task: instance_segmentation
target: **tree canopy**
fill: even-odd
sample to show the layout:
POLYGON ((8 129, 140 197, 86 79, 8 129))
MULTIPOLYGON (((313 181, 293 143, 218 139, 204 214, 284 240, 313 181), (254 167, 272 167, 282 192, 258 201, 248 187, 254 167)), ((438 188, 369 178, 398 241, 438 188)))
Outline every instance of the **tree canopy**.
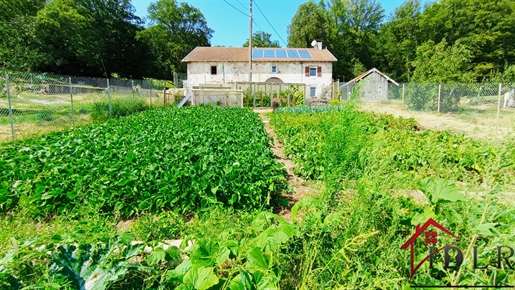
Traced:
MULTIPOLYGON (((387 17, 378 0, 310 0, 299 6, 288 28, 288 47, 310 47, 313 40, 321 41, 338 59, 333 68, 333 78, 345 81, 351 79, 361 72, 376 67, 398 81, 436 82, 466 81, 470 82, 514 80, 515 57, 515 0, 442 0, 430 2, 422 6, 420 0, 407 0, 387 17)), ((173 71, 186 72, 186 65, 180 61, 196 46, 209 46, 213 33, 201 11, 188 3, 175 0, 158 0, 148 6, 148 19, 144 21, 137 16, 130 0, 1 0, 0 5, 0 65, 4 70, 39 71, 87 76, 106 76, 170 78, 173 71)), ((266 47, 279 47, 279 42, 271 39, 271 34, 263 31, 253 33, 253 46, 266 47)), ((243 46, 248 46, 248 39, 242 39, 243 46)))
MULTIPOLYGON (((255 47, 280 47, 279 41, 277 40, 272 41, 271 38, 271 34, 267 33, 263 31, 257 31, 259 32, 254 32, 252 36, 252 46, 255 47)), ((243 47, 248 47, 249 45, 249 41, 247 38, 247 40, 243 45, 243 47)))
POLYGON ((511 68, 515 62, 515 0, 443 0, 431 2, 422 7, 419 0, 407 0, 386 19, 381 5, 373 0, 321 0, 317 4, 312 0, 299 7, 289 26, 289 46, 308 47, 312 39, 322 40, 338 59, 333 70, 335 79, 348 80, 355 76, 362 66, 368 69, 375 67, 385 72, 398 81, 440 81, 444 82, 457 81, 487 81, 495 78, 499 79, 504 73, 511 74, 511 68))
POLYGON ((178 4, 173 0, 161 0, 149 6, 150 25, 145 28, 142 20, 135 15, 135 10, 129 0, 2 0, 0 6, 0 65, 6 69, 20 71, 47 71, 55 73, 90 76, 110 76, 115 73, 122 77, 140 78, 144 76, 166 78, 170 77, 173 71, 185 72, 185 66, 179 61, 197 45, 208 46, 213 31, 207 27, 207 23, 202 14, 198 9, 185 3, 178 4))

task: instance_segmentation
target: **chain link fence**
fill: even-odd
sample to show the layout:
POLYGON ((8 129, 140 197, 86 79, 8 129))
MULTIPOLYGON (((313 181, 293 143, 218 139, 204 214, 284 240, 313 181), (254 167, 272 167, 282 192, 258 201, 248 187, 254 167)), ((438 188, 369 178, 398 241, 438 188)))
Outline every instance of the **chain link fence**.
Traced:
POLYGON ((166 89, 173 86, 173 82, 153 79, 138 80, 96 78, 56 75, 44 73, 24 73, 12 72, 0 74, 0 142, 15 141, 42 134, 69 129, 95 121, 101 121, 113 117, 124 116, 158 106, 166 105, 169 98, 166 89))
MULTIPOLYGON (((397 116, 416 119, 422 129, 448 130, 454 133, 463 134, 477 139, 503 140, 515 132, 515 84, 484 83, 480 84, 433 84, 405 83, 398 86, 389 83, 387 96, 381 100, 367 100, 365 93, 361 92, 361 96, 356 96, 360 101, 362 109, 379 113, 385 113, 397 116)), ((347 91, 341 93, 353 94, 347 91)))

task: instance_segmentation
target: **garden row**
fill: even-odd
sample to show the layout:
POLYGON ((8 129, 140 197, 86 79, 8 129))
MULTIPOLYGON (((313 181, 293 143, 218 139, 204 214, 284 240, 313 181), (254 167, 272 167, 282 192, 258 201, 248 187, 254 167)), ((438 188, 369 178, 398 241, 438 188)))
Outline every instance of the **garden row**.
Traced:
POLYGON ((183 211, 194 211, 217 203, 237 208, 260 208, 269 204, 279 192, 286 187, 283 169, 274 158, 269 146, 270 141, 259 118, 250 110, 193 107, 181 109, 171 108, 148 111, 123 118, 109 120, 105 123, 88 125, 69 131, 49 134, 41 138, 30 139, 12 144, 0 151, 0 207, 4 213, 24 207, 35 216, 79 213, 85 209, 108 214, 115 213, 127 217, 143 212, 153 212, 169 209, 179 209, 183 211))
MULTIPOLYGON (((513 141, 502 147, 439 131, 419 131, 413 119, 394 118, 390 115, 377 115, 356 110, 350 102, 344 106, 322 112, 280 112, 273 115, 270 122, 285 148, 285 152, 296 164, 295 172, 307 179, 321 180, 325 184, 326 192, 318 197, 300 200, 292 211, 293 219, 303 210, 302 221, 297 228, 299 235, 287 248, 291 262, 281 265, 296 275, 282 281, 295 288, 350 287, 360 289, 408 289, 410 284, 447 286, 452 285, 513 285, 515 278, 511 269, 506 268, 489 271, 472 270, 472 254, 467 250, 477 245, 479 265, 492 264, 497 254, 496 245, 515 245, 515 211, 512 205, 503 203, 510 200, 503 193, 514 189, 512 178, 515 174, 515 145, 513 141), (401 246, 414 234, 416 225, 425 223, 430 218, 435 219, 461 239, 457 241, 446 235, 438 236, 437 248, 451 244, 463 249, 465 263, 461 271, 443 268, 443 254, 435 254, 433 269, 424 264, 410 281, 409 251, 401 251, 401 246)), ((422 238, 416 242, 414 261, 421 261, 429 252, 422 238)))

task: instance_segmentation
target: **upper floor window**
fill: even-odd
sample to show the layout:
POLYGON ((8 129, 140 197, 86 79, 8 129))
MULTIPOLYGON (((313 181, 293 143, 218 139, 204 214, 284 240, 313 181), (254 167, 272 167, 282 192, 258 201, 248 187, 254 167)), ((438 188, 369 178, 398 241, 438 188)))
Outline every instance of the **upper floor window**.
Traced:
POLYGON ((315 76, 321 77, 322 75, 322 67, 320 66, 316 67, 305 67, 305 76, 308 77, 317 77, 315 76))
POLYGON ((274 73, 277 73, 277 66, 275 65, 272 66, 272 71, 270 72, 274 73))
POLYGON ((217 66, 211 66, 211 75, 216 75, 217 73, 217 66))

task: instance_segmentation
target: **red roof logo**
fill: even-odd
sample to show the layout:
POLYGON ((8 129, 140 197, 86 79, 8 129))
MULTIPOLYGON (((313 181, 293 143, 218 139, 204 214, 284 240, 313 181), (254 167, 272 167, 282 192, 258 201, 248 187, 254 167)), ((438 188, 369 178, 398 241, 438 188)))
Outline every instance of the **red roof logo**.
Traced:
MULTIPOLYGON (((438 232, 434 231, 425 231, 431 226, 432 226, 453 237, 458 240, 458 238, 448 230, 431 218, 423 225, 421 227, 420 224, 416 226, 416 231, 406 242, 400 249, 403 250, 410 248, 410 278, 412 278, 421 265, 431 257, 429 255, 416 265, 414 263, 414 255, 415 257, 414 248, 415 242, 419 237, 424 239, 426 244, 431 245, 435 245, 438 241, 438 232)), ((434 253, 440 251, 445 248, 441 248, 431 253, 434 253)))

